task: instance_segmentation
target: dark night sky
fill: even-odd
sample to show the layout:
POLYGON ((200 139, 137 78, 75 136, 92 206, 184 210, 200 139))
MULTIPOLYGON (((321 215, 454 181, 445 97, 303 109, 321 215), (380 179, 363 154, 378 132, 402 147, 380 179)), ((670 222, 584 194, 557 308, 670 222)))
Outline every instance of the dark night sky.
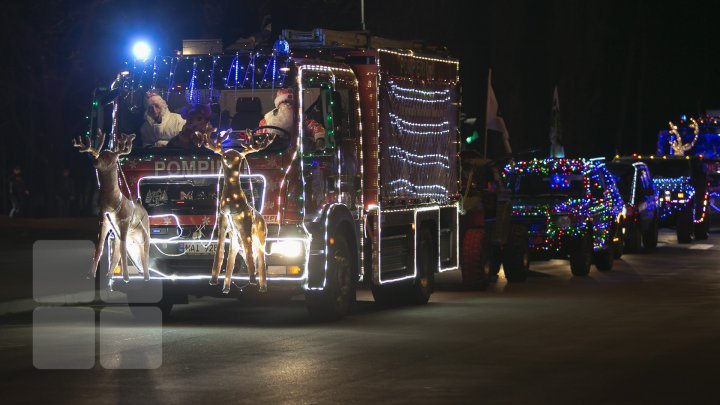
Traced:
MULTIPOLYGON (((714 2, 664 6, 651 1, 474 1, 475 13, 467 9, 469 2, 366 0, 366 27, 375 35, 405 39, 418 39, 447 46, 453 56, 460 58, 464 113, 484 118, 488 67, 493 68, 493 85, 516 151, 547 147, 553 86, 558 85, 567 154, 581 156, 653 151, 657 133, 670 119, 720 108, 720 60, 718 56, 717 6, 710 7, 714 2)), ((93 87, 108 84, 128 56, 129 45, 135 36, 144 34, 165 50, 179 49, 183 38, 222 38, 226 44, 259 29, 262 15, 272 14, 274 29, 298 28, 360 29, 360 1, 329 0, 320 1, 138 0, 54 1, 6 3, 0 15, 4 46, 2 72, 3 131, 0 158, 0 172, 3 188, 12 165, 21 164, 32 185, 34 205, 42 206, 61 166, 68 166, 82 185, 93 175, 88 165, 70 145, 70 139, 84 132, 93 87)), ((7 200, 3 198, 2 212, 7 212, 7 200)))

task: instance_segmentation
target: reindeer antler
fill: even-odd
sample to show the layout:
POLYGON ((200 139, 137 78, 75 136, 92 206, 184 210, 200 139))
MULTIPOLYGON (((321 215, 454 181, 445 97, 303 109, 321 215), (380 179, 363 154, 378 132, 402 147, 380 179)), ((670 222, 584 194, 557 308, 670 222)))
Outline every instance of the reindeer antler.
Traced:
POLYGON ((697 121, 693 118, 690 118, 691 124, 688 126, 694 129, 694 134, 697 135, 699 134, 699 125, 697 121))
POLYGON ((222 155, 222 144, 228 137, 231 131, 226 131, 218 133, 217 137, 214 140, 210 135, 214 130, 214 128, 210 127, 207 131, 202 132, 196 131, 196 136, 200 138, 203 146, 221 155, 222 155))
POLYGON ((276 138, 277 134, 273 132, 273 133, 268 134, 260 141, 256 140, 251 134, 250 142, 248 146, 242 145, 243 149, 242 156, 252 153, 260 151, 268 147, 276 138))
POLYGON ((118 156, 126 155, 130 153, 132 149, 132 145, 134 140, 136 136, 135 134, 126 134, 122 133, 124 134, 120 134, 113 150, 118 156))
POLYGON ((73 140, 73 147, 79 148, 79 152, 84 153, 90 153, 94 158, 98 157, 103 144, 105 139, 105 135, 98 127, 97 132, 96 140, 94 146, 90 137, 86 135, 82 137, 78 137, 73 140))

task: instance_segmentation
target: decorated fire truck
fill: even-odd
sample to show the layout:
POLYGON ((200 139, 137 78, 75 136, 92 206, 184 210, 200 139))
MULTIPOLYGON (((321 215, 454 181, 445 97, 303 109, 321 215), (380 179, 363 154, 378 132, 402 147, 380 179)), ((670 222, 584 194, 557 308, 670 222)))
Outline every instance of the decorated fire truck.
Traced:
MULTIPOLYGON (((218 53, 213 41, 186 41, 182 54, 133 61, 105 93, 98 95, 91 124, 117 137, 120 133, 137 133, 132 152, 120 159, 120 190, 148 209, 150 229, 149 281, 145 281, 133 258, 129 282, 123 283, 120 268, 111 269, 111 288, 131 295, 153 283, 163 284, 162 304, 166 310, 190 296, 223 296, 220 286, 208 284, 217 247, 218 199, 224 187, 221 155, 198 144, 184 149, 144 140, 141 128, 147 120, 148 92, 165 100, 168 114, 199 105, 209 105, 210 123, 216 130, 211 139, 224 138, 222 150, 238 149, 238 143, 273 131, 272 142, 245 155, 237 175, 248 203, 261 215, 267 227, 264 249, 268 292, 304 293, 310 314, 328 318, 342 317, 353 302, 357 285, 369 286, 376 301, 383 303, 426 303, 433 291, 435 273, 458 268, 458 172, 459 62, 438 49, 414 42, 395 41, 361 34, 318 29, 310 31, 286 30, 271 49, 244 49, 218 53), (292 127, 267 129, 260 121, 277 111, 281 92, 294 101, 292 127), (324 142, 316 142, 319 131, 324 142)), ((255 289, 256 274, 250 274, 241 249, 228 296, 255 289)))

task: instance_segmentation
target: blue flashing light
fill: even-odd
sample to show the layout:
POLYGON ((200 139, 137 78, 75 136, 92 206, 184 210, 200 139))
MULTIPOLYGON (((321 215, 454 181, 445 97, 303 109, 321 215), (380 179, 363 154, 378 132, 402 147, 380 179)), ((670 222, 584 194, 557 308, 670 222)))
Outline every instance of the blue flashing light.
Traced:
POLYGON ((288 55, 290 52, 290 48, 289 44, 286 40, 280 39, 275 42, 273 46, 273 50, 279 55, 288 55))
POLYGON ((143 41, 138 41, 133 45, 132 50, 133 54, 136 59, 144 62, 150 57, 151 51, 151 47, 147 42, 143 41))

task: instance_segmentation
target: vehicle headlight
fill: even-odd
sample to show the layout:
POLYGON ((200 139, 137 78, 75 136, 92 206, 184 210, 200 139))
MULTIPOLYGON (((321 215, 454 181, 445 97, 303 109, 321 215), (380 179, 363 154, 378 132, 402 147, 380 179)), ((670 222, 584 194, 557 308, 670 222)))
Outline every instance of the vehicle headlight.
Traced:
POLYGON ((296 240, 286 240, 282 241, 277 241, 272 243, 270 251, 270 254, 278 254, 287 257, 295 257, 300 256, 303 252, 303 242, 296 240))
POLYGON ((556 225, 560 228, 569 228, 572 224, 572 222, 569 216, 560 216, 556 217, 556 225))

